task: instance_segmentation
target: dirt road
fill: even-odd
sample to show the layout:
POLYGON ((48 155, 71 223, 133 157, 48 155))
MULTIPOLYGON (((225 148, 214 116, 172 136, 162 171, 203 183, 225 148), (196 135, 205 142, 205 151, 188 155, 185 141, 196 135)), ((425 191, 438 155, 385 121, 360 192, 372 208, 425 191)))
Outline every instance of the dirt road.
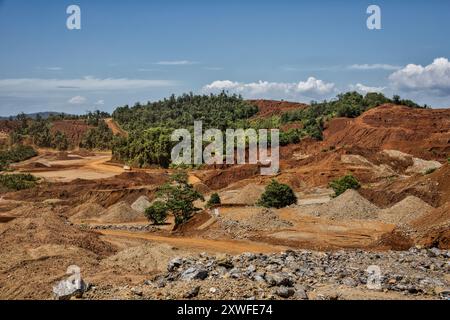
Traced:
POLYGON ((102 152, 88 157, 74 157, 74 159, 65 160, 60 160, 52 158, 57 153, 52 154, 52 153, 40 156, 15 165, 14 166, 15 171, 23 173, 30 173, 38 177, 46 179, 52 182, 70 182, 77 179, 93 180, 109 178, 124 172, 124 170, 120 167, 106 164, 111 158, 111 153, 102 152), (35 163, 45 163, 42 169, 31 166, 35 163))
POLYGON ((145 233, 136 233, 124 231, 108 230, 101 230, 100 233, 107 236, 119 237, 127 239, 140 239, 164 243, 174 246, 187 249, 218 253, 241 254, 246 252, 257 253, 265 253, 280 252, 288 248, 281 246, 277 246, 261 243, 246 241, 224 240, 214 240, 198 238, 182 237, 184 238, 162 236, 145 233))
POLYGON ((107 118, 109 119, 105 119, 105 121, 109 128, 110 128, 114 135, 118 135, 123 137, 127 137, 128 135, 128 133, 119 126, 112 118, 107 118))

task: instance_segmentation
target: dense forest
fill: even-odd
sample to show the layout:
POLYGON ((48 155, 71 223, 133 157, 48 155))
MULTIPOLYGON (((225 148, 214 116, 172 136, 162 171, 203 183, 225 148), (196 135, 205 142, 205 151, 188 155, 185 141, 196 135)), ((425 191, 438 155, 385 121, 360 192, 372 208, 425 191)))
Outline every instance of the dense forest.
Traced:
POLYGON ((144 105, 138 104, 131 108, 127 106, 118 108, 113 112, 113 118, 126 130, 130 132, 159 127, 164 128, 189 128, 193 126, 195 121, 202 121, 204 128, 216 128, 222 130, 229 128, 235 128, 239 121, 250 118, 258 112, 258 108, 250 104, 237 95, 227 95, 225 92, 218 95, 194 95, 191 93, 177 97, 173 95, 170 98, 144 105))
POLYGON ((193 131, 194 121, 202 121, 204 130, 212 128, 223 130, 230 128, 239 128, 247 126, 246 121, 258 113, 258 108, 245 101, 242 97, 223 93, 216 95, 194 95, 190 93, 177 97, 173 95, 170 98, 144 105, 138 104, 131 108, 127 106, 119 108, 113 113, 113 119, 124 129, 130 133, 128 138, 115 139, 113 154, 115 160, 123 161, 135 166, 148 166, 152 165, 169 166, 171 157, 171 151, 174 144, 170 138, 174 129, 183 128, 193 131))

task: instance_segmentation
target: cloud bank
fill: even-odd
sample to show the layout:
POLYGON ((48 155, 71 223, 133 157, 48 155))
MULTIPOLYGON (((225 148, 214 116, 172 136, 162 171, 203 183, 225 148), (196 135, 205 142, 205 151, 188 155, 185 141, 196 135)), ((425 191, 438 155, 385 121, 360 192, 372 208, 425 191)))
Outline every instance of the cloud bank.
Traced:
POLYGON ((176 65, 192 65, 197 63, 192 61, 186 60, 177 60, 175 61, 161 61, 154 63, 157 65, 178 66, 176 65))
POLYGON ((203 87, 203 92, 216 92, 224 90, 229 92, 241 94, 247 97, 256 97, 260 98, 264 97, 268 98, 272 98, 281 96, 290 97, 304 96, 317 98, 325 96, 335 91, 335 83, 327 83, 322 80, 317 79, 313 77, 309 77, 306 81, 301 81, 297 83, 274 82, 262 81, 249 83, 235 82, 228 80, 221 80, 215 81, 203 87))
POLYGON ((402 67, 388 64, 354 64, 352 65, 351 65, 347 68, 354 70, 366 70, 364 71, 371 70, 386 70, 390 71, 402 69, 400 68, 402 67))
POLYGON ((10 94, 17 95, 25 93, 51 92, 72 91, 107 91, 134 90, 161 87, 175 86, 176 82, 168 80, 149 80, 118 78, 111 78, 101 79, 88 76, 80 79, 51 79, 29 78, 7 79, 0 79, 0 93, 10 95, 10 94))
POLYGON ((436 58, 432 63, 424 67, 420 65, 410 64, 389 76, 389 79, 395 89, 407 91, 428 91, 428 92, 444 96, 450 96, 450 61, 446 58, 436 58))
POLYGON ((68 103, 76 105, 82 104, 86 102, 88 100, 85 97, 81 96, 74 96, 76 97, 72 97, 68 102, 68 103))

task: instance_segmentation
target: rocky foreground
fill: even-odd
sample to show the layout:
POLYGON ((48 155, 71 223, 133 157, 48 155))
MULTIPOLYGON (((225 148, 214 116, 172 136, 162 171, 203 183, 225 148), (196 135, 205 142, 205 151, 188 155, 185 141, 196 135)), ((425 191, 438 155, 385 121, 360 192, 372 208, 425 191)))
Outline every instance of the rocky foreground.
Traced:
POLYGON ((204 254, 192 257, 176 258, 170 261, 166 272, 152 278, 137 286, 126 286, 117 287, 94 285, 82 296, 86 299, 248 299, 295 299, 299 300, 316 299, 322 300, 353 299, 450 299, 450 251, 446 250, 414 248, 405 252, 387 252, 341 251, 329 253, 306 251, 291 251, 275 254, 254 254, 248 253, 233 257, 225 255, 215 256, 204 254), (381 275, 377 276, 377 270, 381 270, 381 275))

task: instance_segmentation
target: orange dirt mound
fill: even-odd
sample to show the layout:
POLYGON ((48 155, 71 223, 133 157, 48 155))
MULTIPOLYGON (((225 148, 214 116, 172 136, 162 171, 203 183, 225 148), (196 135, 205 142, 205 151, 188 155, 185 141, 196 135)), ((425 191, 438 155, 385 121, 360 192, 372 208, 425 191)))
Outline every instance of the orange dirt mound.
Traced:
POLYGON ((67 136, 69 143, 72 147, 77 147, 81 141, 83 135, 90 129, 94 127, 88 125, 82 120, 62 120, 58 121, 53 121, 51 130, 53 134, 58 131, 65 134, 67 136))
POLYGON ((415 176, 405 179, 396 179, 392 181, 387 181, 375 187, 363 188, 360 191, 361 194, 372 202, 383 208, 390 206, 402 200, 408 196, 414 196, 426 202, 433 207, 438 207, 443 205, 450 200, 450 165, 446 164, 441 168, 431 174, 425 175, 415 176))
POLYGON ((112 254, 116 251, 112 246, 102 241, 96 233, 86 231, 82 231, 76 227, 72 226, 62 217, 56 212, 47 207, 35 206, 24 208, 21 216, 10 222, 8 224, 0 225, 0 243, 2 243, 2 247, 7 247, 13 244, 17 244, 26 247, 28 246, 33 247, 50 244, 57 245, 65 245, 77 247, 90 251, 100 256, 107 256, 112 254))
POLYGON ((291 102, 284 101, 262 100, 249 100, 250 103, 258 107, 259 111, 256 117, 263 118, 270 117, 276 115, 280 115, 286 112, 293 110, 300 109, 304 109, 308 107, 306 104, 291 102))
POLYGON ((411 225, 413 229, 413 235, 417 242, 417 243, 427 247, 437 247, 443 249, 450 249, 450 202, 448 202, 444 205, 431 211, 427 214, 411 222, 411 225))
POLYGON ((446 161, 447 156, 450 152, 450 109, 416 109, 388 104, 372 109, 355 119, 340 118, 330 121, 325 132, 325 145, 330 146, 342 146, 346 145, 362 147, 377 150, 387 149, 392 150, 398 150, 424 159, 446 161))
POLYGON ((233 183, 242 180, 249 178, 254 177, 260 174, 260 168, 256 165, 241 165, 239 166, 234 166, 224 170, 220 170, 208 171, 204 173, 199 173, 198 175, 201 181, 212 190, 218 190, 224 188, 233 183))

